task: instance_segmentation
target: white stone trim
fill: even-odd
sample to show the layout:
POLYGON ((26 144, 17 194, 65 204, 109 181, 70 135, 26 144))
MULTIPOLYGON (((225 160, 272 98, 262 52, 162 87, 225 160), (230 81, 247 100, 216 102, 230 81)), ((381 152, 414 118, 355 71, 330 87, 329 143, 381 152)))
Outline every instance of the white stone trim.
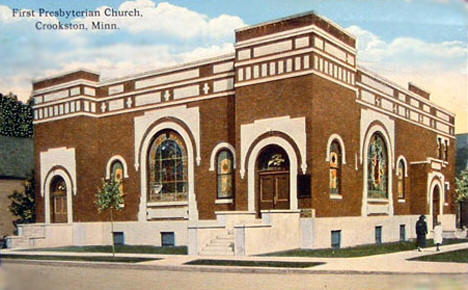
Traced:
POLYGON ((436 108, 442 112, 443 112, 453 117, 455 117, 454 113, 450 112, 434 103, 429 101, 423 97, 411 91, 410 91, 391 81, 386 79, 383 77, 373 72, 366 68, 359 65, 358 66, 358 70, 365 74, 369 75, 374 78, 395 89, 420 101, 425 104, 427 104, 436 108))
MULTIPOLYGON (((140 186, 141 192, 138 216, 138 222, 148 222, 147 219, 148 204, 147 199, 147 153, 152 140, 155 135, 162 130, 167 129, 171 129, 177 132, 183 139, 187 149, 188 167, 188 212, 189 221, 194 221, 195 223, 198 219, 198 214, 194 182, 195 182, 194 173, 195 162, 194 157, 195 144, 193 144, 187 131, 177 123, 171 122, 163 122, 152 128, 143 140, 144 133, 151 124, 158 120, 160 115, 154 113, 162 113, 159 111, 151 112, 151 114, 138 117, 135 118, 135 140, 139 140, 135 144, 135 149, 136 161, 141 159, 140 179, 140 186), (140 143, 141 145, 141 151, 139 151, 140 143)), ((188 110, 194 109, 196 111, 187 111, 186 114, 189 115, 195 113, 198 120, 198 108, 194 108, 188 109, 179 107, 179 109, 188 110)), ((176 113, 178 108, 172 108, 175 109, 174 113, 176 113)), ((137 162, 134 167, 138 167, 137 162)))
POLYGON ((227 199, 217 199, 215 200, 215 204, 231 204, 233 203, 233 199, 231 198, 227 199))
POLYGON ((439 186, 439 214, 442 218, 444 212, 443 211, 445 200, 445 187, 443 186, 445 182, 445 176, 439 172, 433 171, 428 174, 427 185, 427 201, 429 209, 429 215, 428 226, 431 230, 433 227, 432 221, 433 209, 433 192, 436 186, 439 186))
POLYGON ((403 120, 407 122, 421 127, 436 133, 441 134, 449 138, 455 139, 455 136, 447 133, 440 132, 440 131, 430 127, 421 123, 416 122, 410 119, 408 119, 392 112, 388 111, 387 111, 376 106, 365 102, 358 99, 356 99, 356 103, 358 103, 368 108, 385 114, 394 117, 394 118, 403 120))
MULTIPOLYGON (((62 177, 66 184, 67 208, 67 223, 69 224, 73 223, 72 197, 72 189, 74 185, 70 179, 69 175, 68 175, 63 169, 60 168, 49 171, 44 182, 45 183, 41 183, 43 190, 45 193, 44 202, 44 206, 45 224, 51 224, 50 200, 50 190, 51 182, 54 177, 58 176, 62 177)), ((76 195, 76 190, 75 193, 76 195)))
MULTIPOLYGON (((378 95, 387 100, 393 103, 410 110, 416 112, 421 115, 435 120, 438 122, 445 124, 451 127, 454 127, 454 124, 442 119, 416 107, 412 106, 404 101, 394 97, 393 95, 389 95, 361 82, 356 82, 356 86, 361 87, 361 92, 366 92, 369 93, 370 91, 373 96, 378 95)), ((384 111, 393 112, 394 111, 389 110, 384 111)), ((417 120, 415 123, 420 124, 417 120)), ((374 104, 374 102, 371 103, 374 104)))
POLYGON ((106 179, 110 179, 111 173, 111 166, 114 161, 118 161, 123 165, 124 177, 125 178, 129 178, 128 174, 127 165, 125 159, 120 155, 113 155, 108 161, 106 167, 106 174, 105 172, 106 179))
POLYGON ((342 157, 342 164, 346 164, 346 152, 344 142, 340 135, 339 135, 335 133, 330 136, 327 143, 326 154, 325 162, 329 162, 330 149, 331 145, 334 140, 337 140, 340 145, 341 149, 342 157))
MULTIPOLYGON (((194 146, 195 146, 197 165, 200 165, 201 160, 200 147, 200 119, 199 108, 197 107, 188 108, 185 104, 184 106, 173 107, 145 112, 143 116, 134 117, 135 129, 134 145, 135 151, 135 169, 138 170, 139 166, 139 156, 141 152, 138 152, 140 146, 143 142, 144 135, 148 128, 157 121, 165 117, 175 118, 183 122, 188 128, 194 138, 195 142, 194 146)), ((190 142, 184 140, 187 146, 190 142)))
MULTIPOLYGON (((398 169, 399 164, 400 160, 403 161, 405 168, 405 177, 408 177, 408 163, 406 159, 403 155, 400 155, 397 159, 395 166, 396 169, 398 169)), ((398 170, 396 173, 396 176, 398 176, 398 170)))
POLYGON ((277 145, 284 149, 288 155, 290 163, 290 210, 298 210, 297 191, 297 179, 296 175, 298 174, 298 158, 292 145, 284 139, 276 136, 272 136, 264 139, 257 143, 253 149, 250 155, 248 163, 248 211, 255 211, 255 193, 256 189, 255 174, 255 165, 259 154, 263 148, 269 145, 277 145))
POLYGON ((371 109, 365 109, 361 108, 360 131, 360 160, 363 165, 363 156, 365 156, 368 142, 372 134, 378 131, 382 133, 386 142, 387 148, 390 154, 389 159, 389 164, 391 164, 393 169, 395 166, 395 129, 394 120, 383 114, 371 109), (370 127, 373 121, 378 121, 383 124, 384 127, 378 125, 374 125, 370 127), (369 132, 365 135, 368 128, 369 132), (386 132, 388 132, 388 136, 386 132))
POLYGON ((217 161, 215 159, 218 152, 223 149, 226 149, 230 151, 233 157, 233 169, 236 169, 236 159, 235 148, 230 144, 226 142, 219 142, 213 149, 210 158, 210 166, 209 171, 215 171, 216 166, 215 162, 217 161))
MULTIPOLYGON (((40 153, 40 184, 43 185, 45 184, 45 180, 52 168, 56 166, 60 166, 64 168, 70 175, 72 187, 69 188, 73 190, 74 195, 78 194, 77 193, 76 172, 76 167, 75 148, 57 147, 59 148, 51 148, 46 151, 40 153)), ((41 196, 44 196, 44 187, 41 187, 41 196)))
MULTIPOLYGON (((315 33, 353 54, 356 54, 357 52, 356 48, 346 44, 332 35, 324 31, 315 25, 313 24, 308 26, 289 30, 282 32, 275 33, 264 36, 246 40, 235 43, 235 48, 238 49, 250 46, 278 40, 295 36, 302 36, 312 32, 315 33)), ((353 36, 350 36, 354 39, 357 39, 353 36)), ((343 30, 340 28, 341 32, 343 30)))
POLYGON ((139 74, 131 75, 125 77, 107 80, 98 83, 100 86, 104 86, 127 81, 132 80, 142 79, 146 77, 157 76, 162 74, 175 72, 177 71, 184 70, 192 68, 198 68, 203 65, 210 64, 214 64, 218 62, 223 61, 234 60, 235 56, 233 51, 232 53, 211 57, 198 60, 191 62, 179 64, 151 71, 144 72, 139 74))
POLYGON ((393 215, 393 172, 392 168, 394 168, 394 121, 386 116, 374 111, 366 110, 361 109, 361 137, 360 141, 361 145, 360 151, 361 157, 361 164, 363 164, 363 187, 362 200, 361 215, 366 216, 370 213, 378 213, 377 210, 381 211, 391 216, 393 215), (388 174, 388 197, 384 200, 388 201, 388 205, 377 207, 368 205, 368 196, 367 179, 368 175, 367 156, 367 150, 371 137, 375 132, 379 132, 384 139, 387 149, 387 156, 389 167, 387 170, 388 174), (383 127, 379 124, 370 125, 375 120, 379 120, 385 126, 383 127))
MULTIPOLYGON (((252 144, 257 138, 265 133, 275 131, 280 132, 290 137, 296 144, 300 153, 302 162, 301 167, 303 173, 305 174, 307 168, 306 141, 307 143, 306 132, 305 117, 294 118, 292 119, 288 116, 257 120, 249 124, 241 125, 241 146, 240 150, 241 156, 240 172, 241 178, 244 178, 246 169, 245 166, 245 162, 247 157, 247 153, 252 144)), ((251 156, 249 160, 253 160, 251 156)))
POLYGON ((86 116, 96 118, 100 118, 133 112, 143 111, 152 109, 168 107, 181 104, 185 105, 192 102, 197 102, 202 100, 206 100, 223 97, 227 96, 234 95, 234 91, 229 91, 220 93, 202 96, 172 101, 154 104, 138 107, 130 109, 126 109, 113 112, 104 113, 98 114, 87 113, 83 111, 57 117, 51 117, 46 119, 38 120, 34 120, 33 123, 34 124, 44 123, 52 121, 70 118, 77 116, 86 116))

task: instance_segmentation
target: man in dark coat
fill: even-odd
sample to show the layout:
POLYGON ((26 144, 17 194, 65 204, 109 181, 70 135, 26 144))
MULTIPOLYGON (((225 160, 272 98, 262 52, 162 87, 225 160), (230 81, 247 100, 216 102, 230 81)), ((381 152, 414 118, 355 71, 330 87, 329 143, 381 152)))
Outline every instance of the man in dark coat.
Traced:
POLYGON ((424 214, 419 217, 419 219, 416 224, 416 228, 417 240, 418 251, 421 251, 421 248, 424 248, 426 245, 427 223, 426 225, 424 214))

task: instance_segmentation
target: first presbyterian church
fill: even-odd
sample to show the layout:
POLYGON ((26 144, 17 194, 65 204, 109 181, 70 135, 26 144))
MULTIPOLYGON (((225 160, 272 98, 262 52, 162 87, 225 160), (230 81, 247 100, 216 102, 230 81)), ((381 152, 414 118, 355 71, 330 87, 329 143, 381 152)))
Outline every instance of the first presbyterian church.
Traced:
POLYGON ((247 255, 297 248, 318 248, 339 247, 404 240, 415 237, 414 225, 419 215, 426 215, 429 227, 439 220, 446 231, 454 230, 454 169, 455 163, 454 114, 431 102, 429 92, 411 83, 402 87, 358 65, 356 38, 331 21, 314 13, 305 13, 235 30, 235 53, 101 82, 99 74, 81 70, 33 82, 35 141, 37 224, 21 226, 20 236, 11 238, 11 247, 111 244, 109 214, 97 212, 95 194, 103 179, 120 179, 124 202, 115 219, 114 236, 119 243, 139 245, 187 245, 190 254, 247 255))

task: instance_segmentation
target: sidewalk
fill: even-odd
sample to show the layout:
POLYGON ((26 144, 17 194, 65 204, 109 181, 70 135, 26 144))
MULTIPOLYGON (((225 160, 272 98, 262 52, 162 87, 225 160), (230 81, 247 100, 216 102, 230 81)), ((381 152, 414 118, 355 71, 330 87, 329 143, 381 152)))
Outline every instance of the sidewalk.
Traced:
MULTIPOLYGON (((319 258, 297 257, 259 257, 255 256, 243 257, 207 256, 169 255, 141 254, 115 254, 120 257, 134 257, 157 258, 162 259, 134 264, 89 262, 37 261, 20 261, 24 263, 31 263, 67 266, 82 266, 143 269, 186 271, 235 272, 276 273, 348 273, 371 274, 468 274, 468 264, 460 263, 409 261, 407 260, 422 256, 468 248, 468 243, 441 246, 441 252, 436 252, 434 247, 424 249, 422 253, 416 250, 392 253, 388 254, 354 258, 319 258), (254 267, 214 266, 206 266, 184 265, 184 263, 198 259, 242 260, 257 261, 284 261, 321 262, 325 264, 307 268, 276 268, 254 267)), ((2 250, 2 254, 52 255, 83 256, 111 256, 111 253, 41 252, 29 252, 13 250, 2 250)), ((18 260, 2 260, 2 263, 19 262, 18 260)))

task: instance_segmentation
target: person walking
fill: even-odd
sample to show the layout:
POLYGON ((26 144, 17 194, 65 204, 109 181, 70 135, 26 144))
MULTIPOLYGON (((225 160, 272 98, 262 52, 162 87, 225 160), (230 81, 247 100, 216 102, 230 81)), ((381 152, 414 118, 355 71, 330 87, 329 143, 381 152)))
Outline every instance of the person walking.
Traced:
POLYGON ((439 247, 442 243, 443 239, 442 234, 443 230, 440 222, 437 222, 435 227, 434 228, 434 242, 436 245, 436 251, 440 251, 440 249, 439 247))
POLYGON ((423 215, 421 215, 416 223, 417 244, 418 251, 420 251, 421 253, 423 247, 425 247, 426 243, 427 225, 425 221, 425 216, 423 215))

